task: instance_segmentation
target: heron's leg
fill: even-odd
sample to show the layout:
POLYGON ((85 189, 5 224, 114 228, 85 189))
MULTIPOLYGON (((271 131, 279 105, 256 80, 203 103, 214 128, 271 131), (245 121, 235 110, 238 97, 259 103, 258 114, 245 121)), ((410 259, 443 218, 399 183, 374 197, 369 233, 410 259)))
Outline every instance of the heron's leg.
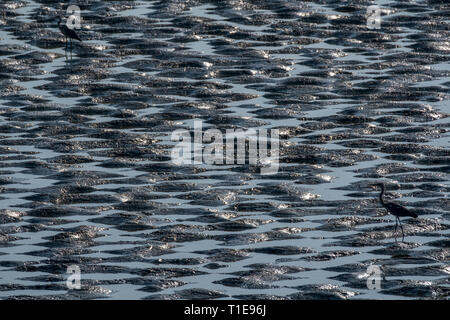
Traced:
POLYGON ((394 233, 396 233, 398 225, 398 217, 396 217, 396 223, 394 231, 394 233))
POLYGON ((402 232, 402 242, 404 239, 404 235, 405 237, 404 232, 401 222, 400 218, 398 218, 402 232))
POLYGON ((396 243, 397 241, 397 232, 396 234, 397 228, 397 216, 396 219, 396 225, 393 233, 396 243))

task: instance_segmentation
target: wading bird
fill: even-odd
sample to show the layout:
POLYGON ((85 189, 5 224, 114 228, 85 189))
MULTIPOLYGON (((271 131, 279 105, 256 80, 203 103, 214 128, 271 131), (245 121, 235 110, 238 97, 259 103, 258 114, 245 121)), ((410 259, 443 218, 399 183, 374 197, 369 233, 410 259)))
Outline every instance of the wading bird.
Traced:
POLYGON ((390 202, 386 202, 382 199, 385 193, 385 185, 382 183, 376 184, 380 186, 381 186, 381 192, 379 196, 380 201, 383 206, 388 212, 396 217, 396 223, 394 233, 395 234, 397 230, 398 225, 399 223, 402 231, 402 242, 404 239, 404 233, 402 225, 400 219, 400 217, 405 217, 409 216, 415 218, 419 217, 413 212, 412 212, 404 207, 395 203, 390 202))
POLYGON ((80 37, 76 34, 76 32, 68 27, 67 26, 66 24, 61 24, 62 20, 63 19, 59 18, 58 23, 58 27, 61 32, 65 37, 66 48, 68 43, 68 38, 70 42, 70 46, 72 47, 72 39, 75 39, 81 42, 82 41, 80 37))

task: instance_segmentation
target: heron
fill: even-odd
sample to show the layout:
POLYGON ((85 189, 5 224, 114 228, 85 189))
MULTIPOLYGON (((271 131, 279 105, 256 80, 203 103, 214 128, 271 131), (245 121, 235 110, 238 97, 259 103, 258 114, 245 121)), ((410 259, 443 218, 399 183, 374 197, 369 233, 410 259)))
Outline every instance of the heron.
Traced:
POLYGON ((72 47, 72 39, 75 39, 81 42, 82 42, 81 38, 78 36, 74 30, 69 28, 66 24, 61 24, 62 20, 63 19, 59 18, 58 23, 58 27, 61 32, 65 37, 66 47, 67 47, 68 42, 68 38, 70 42, 70 46, 72 47))
POLYGON ((382 183, 376 184, 380 186, 381 186, 381 192, 379 196, 380 201, 383 206, 388 212, 396 217, 396 223, 394 233, 394 235, 397 231, 398 225, 399 223, 402 233, 402 242, 404 239, 404 231, 401 222, 400 217, 408 217, 418 218, 417 214, 398 204, 390 202, 386 202, 382 199, 385 193, 385 185, 382 183))

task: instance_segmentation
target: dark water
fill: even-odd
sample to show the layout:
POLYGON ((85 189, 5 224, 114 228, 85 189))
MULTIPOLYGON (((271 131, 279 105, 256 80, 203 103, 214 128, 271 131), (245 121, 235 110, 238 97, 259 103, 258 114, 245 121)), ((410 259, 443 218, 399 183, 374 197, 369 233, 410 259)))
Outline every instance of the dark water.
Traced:
POLYGON ((56 19, 67 10, 56 1, 1 1, 0 11, 0 298, 85 299, 200 299, 241 298, 294 299, 447 299, 449 295, 449 162, 450 8, 447 1, 245 1, 83 1, 81 29, 77 31, 83 41, 66 50, 56 19), (194 120, 201 120, 204 126, 219 129, 280 129, 280 168, 275 175, 261 175, 258 167, 250 165, 176 165, 171 161, 172 133, 178 129, 191 130, 194 120), (418 213, 418 219, 403 218, 405 238, 393 233, 395 221, 379 204, 377 182, 386 182, 388 198, 418 213), (365 9, 374 3, 382 7, 381 29, 368 29, 365 9), (382 267, 381 289, 367 289, 367 268, 373 264, 382 267), (78 265, 81 271, 81 290, 67 290, 67 266, 78 265))

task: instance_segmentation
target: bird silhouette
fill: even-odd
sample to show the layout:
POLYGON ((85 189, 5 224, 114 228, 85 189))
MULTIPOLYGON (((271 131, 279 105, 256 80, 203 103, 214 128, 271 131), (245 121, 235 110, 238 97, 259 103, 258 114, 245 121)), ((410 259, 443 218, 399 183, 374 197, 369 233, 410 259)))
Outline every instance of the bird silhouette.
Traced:
POLYGON ((411 217, 415 218, 419 217, 413 212, 412 212, 404 207, 395 203, 390 202, 386 202, 382 199, 385 193, 385 185, 382 183, 376 184, 380 186, 381 186, 381 191, 379 197, 380 201, 383 206, 388 212, 396 217, 396 223, 394 233, 395 234, 397 230, 399 223, 402 231, 402 242, 404 239, 404 231, 401 222, 400 217, 411 217))
POLYGON ((70 46, 72 47, 72 39, 75 39, 81 42, 82 42, 81 38, 78 36, 74 30, 69 28, 66 24, 61 24, 62 20, 63 19, 59 18, 58 23, 58 27, 61 32, 65 37, 66 48, 68 44, 68 38, 70 42, 70 46))

